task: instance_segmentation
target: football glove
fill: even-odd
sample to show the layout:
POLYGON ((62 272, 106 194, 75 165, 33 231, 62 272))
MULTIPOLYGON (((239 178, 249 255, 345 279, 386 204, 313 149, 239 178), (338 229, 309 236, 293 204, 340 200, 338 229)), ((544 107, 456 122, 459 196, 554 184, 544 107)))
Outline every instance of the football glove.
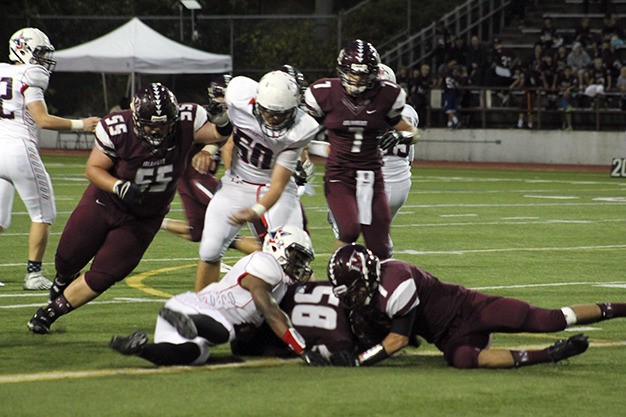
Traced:
POLYGON ((293 175, 296 183, 298 186, 302 186, 309 182, 313 180, 316 174, 316 167, 311 161, 307 159, 303 164, 300 160, 297 163, 296 169, 293 175))
POLYGON ((377 137, 379 143, 379 147, 384 151, 386 151, 392 148, 400 142, 403 138, 401 133, 395 130, 391 130, 377 137))
POLYGON ((126 181, 118 180, 113 187, 113 191, 123 202, 132 207, 139 205, 142 201, 142 193, 140 187, 130 181, 126 181))
POLYGON ((226 110, 223 104, 219 103, 213 100, 209 105, 206 106, 207 114, 210 121, 217 126, 220 127, 226 126, 228 124, 229 120, 226 110))
POLYGON ((334 352, 329 356, 330 364, 334 366, 353 367, 360 366, 360 362, 355 354, 348 351, 343 350, 334 352))
POLYGON ((314 351, 310 349, 306 349, 300 356, 309 366, 313 366, 317 367, 322 366, 329 366, 329 362, 318 352, 314 351))

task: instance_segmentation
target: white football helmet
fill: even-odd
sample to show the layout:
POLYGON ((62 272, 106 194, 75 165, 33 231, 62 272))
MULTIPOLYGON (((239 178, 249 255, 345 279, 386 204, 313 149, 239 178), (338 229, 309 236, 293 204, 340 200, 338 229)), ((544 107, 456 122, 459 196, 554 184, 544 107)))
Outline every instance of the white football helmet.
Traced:
POLYGON ((294 123, 296 116, 298 107, 301 101, 301 96, 300 89, 294 78, 285 72, 276 70, 268 73, 263 76, 259 82, 257 94, 255 98, 254 113, 261 126, 262 132, 271 137, 278 137, 284 135, 294 123))
POLYGON ((268 231, 264 239, 262 250, 274 256, 287 275, 294 280, 303 283, 309 280, 312 274, 310 263, 314 257, 314 253, 311 240, 306 232, 297 226, 287 225, 274 231, 268 231))
POLYGON ((378 66, 378 75, 377 75, 379 79, 386 80, 396 83, 396 79, 395 72, 388 66, 384 64, 380 63, 378 66))
POLYGON ((30 63, 40 65, 45 67, 51 72, 57 62, 52 59, 52 53, 55 49, 48 39, 47 35, 40 30, 35 28, 23 28, 14 33, 9 40, 9 59, 13 62, 18 62, 24 64, 30 63))

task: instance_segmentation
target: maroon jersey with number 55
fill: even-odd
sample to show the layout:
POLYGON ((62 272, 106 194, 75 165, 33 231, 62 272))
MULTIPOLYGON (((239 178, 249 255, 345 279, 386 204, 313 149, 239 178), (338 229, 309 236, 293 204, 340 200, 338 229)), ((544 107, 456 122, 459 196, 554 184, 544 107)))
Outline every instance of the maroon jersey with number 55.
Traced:
MULTIPOLYGON (((137 137, 134 131, 132 119, 132 112, 128 110, 111 113, 102 119, 96 129, 95 136, 95 145, 115 162, 111 174, 119 179, 130 181, 141 187, 143 195, 143 202, 132 210, 132 214, 139 218, 161 216, 169 212, 169 206, 175 195, 178 181, 188 164, 188 155, 194 142, 194 133, 207 122, 206 110, 195 104, 181 104, 179 117, 174 138, 169 145, 156 149, 137 137)), ((89 190, 95 193, 98 200, 105 204, 111 204, 124 212, 130 209, 114 194, 98 189, 94 184, 88 186, 97 190, 89 190)))

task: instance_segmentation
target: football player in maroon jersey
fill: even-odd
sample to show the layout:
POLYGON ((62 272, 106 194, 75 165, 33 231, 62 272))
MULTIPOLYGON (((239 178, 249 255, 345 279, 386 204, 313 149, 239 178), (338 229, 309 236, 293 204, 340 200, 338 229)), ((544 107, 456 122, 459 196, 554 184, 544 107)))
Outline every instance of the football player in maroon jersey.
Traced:
POLYGON ((416 142, 419 137, 416 127, 402 117, 401 113, 405 105, 406 93, 398 84, 377 78, 380 59, 376 50, 368 41, 354 40, 341 50, 337 60, 337 78, 320 79, 309 86, 305 94, 305 100, 309 113, 324 122, 330 144, 330 153, 326 162, 324 185, 327 202, 338 229, 339 239, 337 246, 356 241, 362 232, 367 247, 382 259, 392 256, 389 238, 391 217, 381 172, 382 160, 382 150, 387 150, 401 142, 409 144, 416 142))
POLYGON ((610 303, 584 304, 554 309, 539 308, 520 300, 483 294, 458 285, 442 282, 426 271, 406 262, 395 260, 381 261, 370 251, 360 244, 351 244, 338 249, 331 257, 328 266, 328 275, 336 296, 352 311, 350 318, 357 338, 369 340, 370 348, 356 356, 343 351, 338 355, 331 355, 331 363, 341 366, 365 366, 375 364, 405 347, 411 335, 419 335, 442 351, 448 364, 457 368, 510 368, 558 361, 583 353, 589 345, 586 335, 578 334, 540 350, 514 350, 489 348, 493 332, 514 333, 525 332, 542 333, 562 331, 570 325, 593 323, 626 315, 626 303, 610 303), (381 334, 380 327, 390 329, 381 334))
MULTIPOLYGON (((50 303, 45 307, 39 308, 27 325, 33 333, 49 333, 51 324, 59 317, 91 301, 117 282, 129 275, 138 264, 158 230, 175 194, 177 181, 187 166, 189 153, 195 141, 207 144, 225 140, 233 130, 229 123, 221 127, 209 122, 208 114, 201 106, 194 104, 179 104, 173 93, 160 83, 152 83, 134 96, 130 109, 112 113, 102 118, 95 130, 95 145, 86 164, 86 176, 91 182, 70 217, 61 236, 55 257, 56 277, 50 291, 50 303), (80 272, 93 259, 87 272, 80 272)), ((194 166, 201 171, 206 169, 202 161, 194 161, 194 166)))

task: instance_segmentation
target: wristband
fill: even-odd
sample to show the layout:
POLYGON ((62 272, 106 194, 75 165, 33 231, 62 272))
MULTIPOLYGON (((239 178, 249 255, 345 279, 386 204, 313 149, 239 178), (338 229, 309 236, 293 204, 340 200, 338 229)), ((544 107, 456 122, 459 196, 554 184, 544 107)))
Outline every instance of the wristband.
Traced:
POLYGON ((217 133, 224 137, 228 136, 232 133, 233 129, 233 126, 229 120, 225 125, 221 126, 216 126, 216 129, 217 133))
POLYGON ((83 130, 84 128, 84 124, 83 120, 78 120, 70 119, 71 125, 71 130, 83 130))
POLYGON ((306 345, 304 338, 293 328, 289 327, 286 331, 282 337, 282 339, 292 351, 298 355, 302 354, 304 352, 306 345))
POLYGON ((202 150, 208 153, 213 157, 219 149, 219 146, 215 144, 208 144, 203 147, 202 150))
POLYGON ((112 188, 112 192, 116 194, 118 194, 118 192, 117 190, 119 185, 123 183, 125 181, 119 180, 117 180, 114 184, 112 188))
POLYGON ((360 365, 365 366, 372 365, 385 359, 390 356, 385 350, 382 344, 378 344, 373 347, 358 355, 357 360, 360 365))
POLYGON ((256 203, 250 209, 255 212, 258 215, 259 219, 267 210, 262 204, 256 203))

